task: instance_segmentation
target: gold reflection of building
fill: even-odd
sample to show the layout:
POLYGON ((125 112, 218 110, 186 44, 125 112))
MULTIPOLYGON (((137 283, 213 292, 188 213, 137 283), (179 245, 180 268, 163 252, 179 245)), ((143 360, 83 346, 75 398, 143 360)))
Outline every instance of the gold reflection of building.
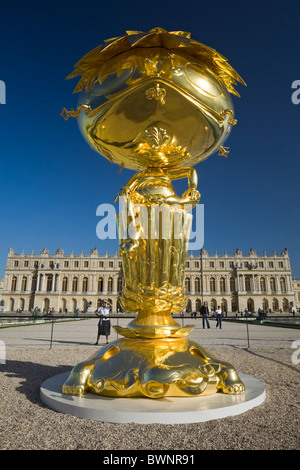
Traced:
MULTIPOLYGON (((114 312, 120 311, 119 296, 124 284, 121 259, 117 253, 101 255, 95 248, 87 255, 66 254, 60 249, 51 255, 47 249, 43 249, 40 254, 16 254, 12 248, 8 254, 4 280, 0 280, 0 308, 2 312, 31 311, 36 307, 46 312, 52 309, 56 312, 92 312, 99 306, 102 299, 110 299, 114 312)), ((245 311, 256 312, 260 309, 265 310, 291 312, 294 307, 300 308, 300 280, 292 280, 292 272, 288 252, 285 248, 280 254, 266 255, 257 255, 252 248, 246 256, 236 249, 233 255, 210 255, 203 248, 198 255, 188 254, 185 269, 185 287, 187 302, 186 311, 199 311, 202 304, 207 301, 211 312, 220 305, 225 312, 245 311)))

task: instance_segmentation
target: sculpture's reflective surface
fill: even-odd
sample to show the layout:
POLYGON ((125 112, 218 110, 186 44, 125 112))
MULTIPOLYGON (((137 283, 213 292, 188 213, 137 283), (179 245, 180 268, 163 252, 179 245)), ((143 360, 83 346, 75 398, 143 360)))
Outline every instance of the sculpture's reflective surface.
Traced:
POLYGON ((194 395, 219 391, 227 393, 242 393, 244 387, 232 365, 219 361, 197 344, 185 339, 192 327, 181 328, 170 314, 182 311, 185 305, 183 278, 187 246, 191 224, 191 215, 187 212, 199 202, 200 195, 197 189, 197 173, 191 166, 205 159, 218 148, 222 155, 229 153, 223 145, 232 125, 236 124, 230 93, 237 94, 233 86, 238 81, 243 82, 224 57, 212 49, 190 39, 189 34, 182 32, 169 33, 158 27, 147 33, 129 32, 123 37, 111 40, 107 46, 96 48, 80 60, 70 77, 82 76, 75 90, 81 92, 77 111, 63 109, 63 117, 77 116, 82 134, 93 148, 112 162, 139 171, 118 194, 124 205, 118 219, 120 247, 126 284, 120 300, 125 311, 137 312, 137 317, 125 328, 114 328, 125 338, 104 348, 87 361, 75 367, 63 388, 63 393, 80 394, 88 391, 111 396, 137 396, 160 397, 166 395, 194 395), (187 178, 188 188, 181 196, 176 194, 172 180, 187 178))

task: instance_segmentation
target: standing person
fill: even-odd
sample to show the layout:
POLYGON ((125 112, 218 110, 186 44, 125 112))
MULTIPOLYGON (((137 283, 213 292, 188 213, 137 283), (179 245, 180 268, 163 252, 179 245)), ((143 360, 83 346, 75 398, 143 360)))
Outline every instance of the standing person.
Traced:
POLYGON ((103 301, 102 305, 98 310, 96 314, 96 315, 101 317, 98 323, 98 332, 97 339, 95 345, 97 345, 100 337, 102 335, 106 336, 106 344, 108 344, 108 338, 110 334, 111 324, 109 317, 109 314, 112 306, 109 302, 103 301))
POLYGON ((202 322, 203 328, 205 328, 205 324, 206 322, 207 328, 210 328, 210 325, 208 319, 209 311, 207 302, 204 302, 204 306, 203 304, 200 309, 200 313, 202 317, 202 322))
POLYGON ((222 327, 222 313, 223 313, 221 308, 220 307, 219 305, 216 311, 216 329, 219 325, 220 330, 222 327))

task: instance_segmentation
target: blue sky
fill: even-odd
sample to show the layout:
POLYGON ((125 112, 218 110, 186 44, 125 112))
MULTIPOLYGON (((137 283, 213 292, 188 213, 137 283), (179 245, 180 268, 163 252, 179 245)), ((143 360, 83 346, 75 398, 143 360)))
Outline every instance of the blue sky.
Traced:
POLYGON ((226 144, 230 147, 229 158, 215 154, 196 166, 202 203, 205 209, 204 246, 211 255, 216 251, 220 254, 240 248, 246 255, 251 247, 259 254, 279 252, 288 247, 294 276, 300 279, 299 208, 300 106, 292 103, 292 82, 300 79, 300 1, 240 1, 163 0, 141 0, 87 3, 83 6, 73 0, 47 3, 15 0, 1 5, 0 52, 0 79, 6 83, 6 105, 0 105, 0 147, 1 169, 0 195, 0 277, 3 276, 9 246, 18 252, 39 253, 45 246, 53 253, 60 247, 67 253, 88 253, 96 246, 101 253, 114 253, 118 246, 117 240, 100 241, 95 234, 97 225, 96 208, 103 203, 112 203, 119 189, 129 180, 133 172, 125 169, 120 175, 118 166, 113 165, 90 149, 79 132, 76 120, 64 121, 60 115, 62 107, 77 107, 77 97, 72 92, 78 80, 65 80, 76 62, 86 53, 108 38, 123 35, 127 29, 146 31, 157 26, 167 29, 189 31, 194 39, 214 48, 225 56, 246 82, 248 87, 238 86, 241 98, 233 97, 237 122, 226 144))

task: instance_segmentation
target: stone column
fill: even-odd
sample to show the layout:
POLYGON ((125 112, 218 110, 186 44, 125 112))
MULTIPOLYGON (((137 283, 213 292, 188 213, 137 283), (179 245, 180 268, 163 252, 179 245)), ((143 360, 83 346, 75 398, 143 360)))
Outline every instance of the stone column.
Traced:
POLYGON ((252 291, 253 293, 257 291, 256 290, 255 275, 253 273, 252 276, 252 280, 253 284, 252 288, 253 286, 252 291))
POLYGON ((52 277, 52 281, 51 292, 54 292, 55 288, 55 274, 53 274, 52 277))
POLYGON ((44 292, 45 292, 45 286, 46 276, 47 275, 43 274, 42 284, 42 288, 41 291, 44 292))

